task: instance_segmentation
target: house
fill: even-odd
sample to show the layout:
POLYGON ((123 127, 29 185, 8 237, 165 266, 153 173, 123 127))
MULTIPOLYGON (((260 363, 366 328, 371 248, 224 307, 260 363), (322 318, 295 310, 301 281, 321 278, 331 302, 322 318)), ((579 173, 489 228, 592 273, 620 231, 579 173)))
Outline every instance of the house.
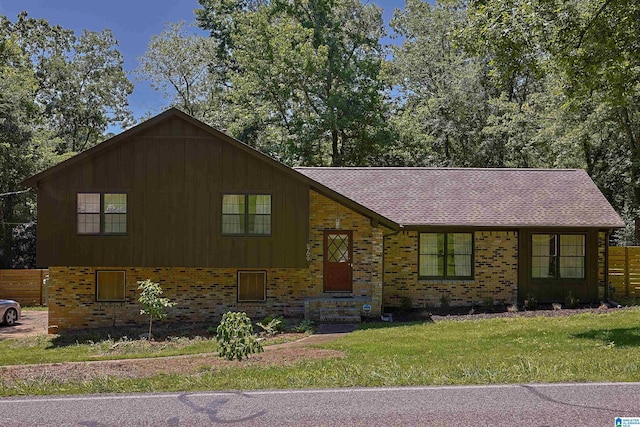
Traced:
POLYGON ((216 321, 228 310, 246 311, 252 318, 270 315, 304 316, 319 321, 359 320, 361 314, 380 317, 383 307, 399 307, 402 301, 411 301, 415 307, 436 306, 444 296, 454 305, 471 305, 488 298, 500 303, 517 303, 532 295, 541 302, 564 301, 569 293, 583 301, 596 301, 606 296, 606 253, 609 233, 624 223, 583 170, 394 168, 290 168, 173 108, 70 159, 25 180, 22 185, 38 188, 37 266, 49 268, 49 325, 58 329, 127 325, 144 321, 139 314, 137 281, 149 278, 160 283, 168 297, 178 304, 171 309, 171 319, 183 321, 216 321))

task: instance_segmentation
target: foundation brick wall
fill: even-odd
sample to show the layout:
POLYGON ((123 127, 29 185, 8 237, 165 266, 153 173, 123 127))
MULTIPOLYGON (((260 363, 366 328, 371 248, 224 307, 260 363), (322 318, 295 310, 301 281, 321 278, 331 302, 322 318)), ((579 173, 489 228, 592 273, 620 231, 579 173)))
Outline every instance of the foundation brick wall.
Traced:
POLYGON ((103 267, 54 267, 50 268, 49 293, 49 325, 51 333, 70 328, 86 328, 140 324, 145 322, 146 317, 139 314, 141 306, 137 301, 139 296, 137 281, 149 279, 160 283, 165 296, 176 302, 176 306, 167 310, 169 322, 209 321, 213 322, 219 320, 226 311, 233 310, 246 311, 250 317, 263 317, 269 314, 303 315, 302 293, 304 289, 307 273, 306 269, 264 269, 267 273, 267 302, 253 302, 249 303, 237 302, 237 269, 165 268, 125 268, 105 266, 103 267), (96 270, 124 270, 126 275, 125 302, 95 302, 95 275, 96 270))
POLYGON ((518 264, 518 236, 516 231, 483 231, 474 233, 474 280, 423 280, 418 278, 418 231, 405 231, 389 236, 385 240, 384 307, 400 307, 402 297, 410 297, 415 307, 436 307, 440 305, 440 298, 444 295, 449 296, 451 305, 469 305, 481 303, 484 298, 491 297, 496 303, 501 302, 511 304, 517 301, 518 264))
POLYGON ((380 316, 382 300, 382 250, 383 228, 373 228, 369 219, 314 191, 310 191, 310 209, 309 268, 267 268, 245 269, 241 268, 119 267, 108 266, 94 267, 51 267, 49 285, 49 318, 50 332, 54 333, 67 329, 120 326, 146 323, 147 317, 139 315, 137 281, 149 279, 160 283, 166 297, 177 303, 168 310, 167 322, 218 321, 226 311, 245 311, 251 318, 260 318, 269 315, 304 316, 304 301, 306 297, 319 297, 324 295, 323 284, 323 230, 336 228, 336 218, 340 218, 340 230, 353 230, 353 296, 370 298, 371 316, 380 316), (267 273, 267 302, 237 303, 237 270, 261 270, 267 273), (126 274, 125 302, 96 302, 95 278, 97 270, 124 270, 126 274))

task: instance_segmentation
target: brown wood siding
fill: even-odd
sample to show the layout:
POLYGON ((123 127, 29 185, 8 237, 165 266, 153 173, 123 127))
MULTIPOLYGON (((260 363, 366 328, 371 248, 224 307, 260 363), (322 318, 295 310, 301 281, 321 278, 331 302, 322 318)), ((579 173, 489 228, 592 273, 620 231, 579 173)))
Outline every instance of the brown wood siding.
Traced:
POLYGON ((307 185, 265 161, 242 150, 175 116, 100 153, 46 178, 39 183, 38 196, 37 265, 45 266, 250 267, 254 268, 281 267, 306 267, 306 247, 308 235, 309 189, 307 185), (100 236, 76 235, 76 192, 124 192, 128 193, 127 220, 127 234, 123 236, 100 236), (272 235, 257 237, 221 237, 221 203, 223 193, 259 193, 272 195, 272 235))
POLYGON ((548 303, 557 302, 563 304, 569 292, 576 298, 585 303, 597 301, 598 295, 598 229, 520 229, 519 234, 519 268, 518 300, 521 304, 529 295, 534 296, 539 303, 548 303), (585 234, 585 279, 531 279, 531 235, 536 233, 551 234, 585 234))

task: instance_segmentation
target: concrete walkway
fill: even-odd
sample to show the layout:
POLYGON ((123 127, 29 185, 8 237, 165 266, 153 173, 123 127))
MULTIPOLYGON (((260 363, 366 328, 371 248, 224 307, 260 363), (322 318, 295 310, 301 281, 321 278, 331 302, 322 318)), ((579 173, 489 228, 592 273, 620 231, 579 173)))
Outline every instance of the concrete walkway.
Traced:
POLYGON ((297 341, 274 345, 265 347, 265 350, 275 350, 285 348, 293 348, 326 343, 332 341, 358 329, 359 325, 357 324, 319 324, 315 333, 297 341))

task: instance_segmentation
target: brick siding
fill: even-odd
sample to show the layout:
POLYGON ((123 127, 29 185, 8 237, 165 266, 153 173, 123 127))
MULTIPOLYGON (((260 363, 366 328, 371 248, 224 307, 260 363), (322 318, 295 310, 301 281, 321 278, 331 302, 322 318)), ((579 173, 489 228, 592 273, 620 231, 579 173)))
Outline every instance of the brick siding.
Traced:
POLYGON ((402 297, 410 297, 415 307, 439 307, 441 296, 448 296, 451 306, 461 306, 481 303, 484 298, 491 297, 495 302, 515 303, 517 298, 518 264, 518 234, 513 231, 483 231, 474 233, 474 278, 470 280, 424 280, 418 278, 418 231, 405 231, 388 236, 385 241, 384 300, 384 307, 400 307, 402 297))

